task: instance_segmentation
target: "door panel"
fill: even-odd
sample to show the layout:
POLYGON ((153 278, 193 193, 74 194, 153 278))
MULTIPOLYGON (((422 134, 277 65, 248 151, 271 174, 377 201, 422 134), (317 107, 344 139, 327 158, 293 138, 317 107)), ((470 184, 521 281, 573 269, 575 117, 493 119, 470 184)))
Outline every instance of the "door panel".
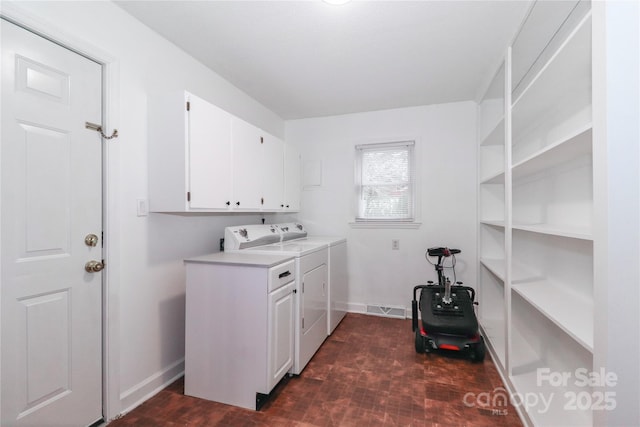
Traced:
POLYGON ((190 108, 189 113, 189 186, 191 194, 190 208, 208 208, 227 209, 231 200, 231 187, 230 183, 231 165, 231 115, 219 108, 193 95, 189 95, 190 108))
POLYGON ((260 172, 262 159, 261 133, 260 129, 244 121, 234 117, 232 120, 232 150, 233 196, 232 207, 238 209, 253 209, 257 210, 261 208, 260 198, 261 180, 260 172))
POLYGON ((25 334, 27 338, 26 354, 27 370, 27 394, 26 407, 29 409, 68 392, 70 388, 69 376, 71 364, 69 349, 71 335, 69 320, 69 289, 47 295, 24 298, 20 301, 22 305, 21 311, 27 327, 25 334), (40 332, 46 330, 46 335, 40 332))
POLYGON ((279 210, 284 208, 284 145, 283 141, 268 134, 265 134, 262 146, 262 155, 263 161, 262 165, 262 170, 259 183, 263 200, 264 200, 263 209, 272 210, 279 210))
POLYGON ((320 319, 326 319, 327 307, 327 299, 326 286, 328 274, 327 265, 324 264, 308 272, 303 275, 303 310, 302 314, 304 319, 303 334, 312 329, 320 319))
POLYGON ((269 366, 267 384, 267 389, 271 390, 277 383, 293 365, 294 346, 294 306, 293 291, 296 284, 292 283, 269 294, 270 315, 269 348, 269 366))
POLYGON ((24 165, 18 180, 25 183, 25 202, 27 207, 24 228, 26 232, 24 258, 34 258, 51 255, 69 254, 70 228, 68 213, 70 209, 70 145, 69 134, 56 130, 20 123, 21 138, 24 142, 20 155, 24 160, 24 165))
POLYGON ((2 133, 0 149, 1 319, 1 425, 76 426, 88 425, 102 418, 102 273, 87 273, 84 267, 88 260, 103 260, 101 240, 95 248, 84 243, 85 236, 91 233, 101 236, 102 228, 102 140, 97 132, 85 129, 85 122, 102 123, 101 101, 102 81, 100 65, 6 21, 1 20, 2 60, 2 133))

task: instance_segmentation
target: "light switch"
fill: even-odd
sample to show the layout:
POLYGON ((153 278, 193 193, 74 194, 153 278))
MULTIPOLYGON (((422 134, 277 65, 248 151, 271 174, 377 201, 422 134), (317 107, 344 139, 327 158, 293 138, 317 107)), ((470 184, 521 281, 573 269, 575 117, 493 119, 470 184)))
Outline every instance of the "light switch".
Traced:
POLYGON ((137 216, 139 217, 144 216, 148 216, 148 203, 147 199, 137 199, 137 216))

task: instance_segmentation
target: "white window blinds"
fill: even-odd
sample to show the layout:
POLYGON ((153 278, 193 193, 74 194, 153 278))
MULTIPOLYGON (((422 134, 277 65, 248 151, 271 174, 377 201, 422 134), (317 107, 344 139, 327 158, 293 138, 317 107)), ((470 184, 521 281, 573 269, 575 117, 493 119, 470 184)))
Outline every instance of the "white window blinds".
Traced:
POLYGON ((414 199, 413 156, 414 142, 409 140, 404 142, 360 145, 356 147, 357 159, 356 173, 359 196, 357 221, 412 221, 414 217, 414 199))

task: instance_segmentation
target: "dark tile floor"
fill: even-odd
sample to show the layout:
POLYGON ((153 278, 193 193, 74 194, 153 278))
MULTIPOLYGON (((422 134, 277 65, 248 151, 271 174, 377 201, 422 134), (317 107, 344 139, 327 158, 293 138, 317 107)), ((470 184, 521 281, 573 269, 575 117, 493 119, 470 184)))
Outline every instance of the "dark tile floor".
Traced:
POLYGON ((414 349, 414 340, 410 321, 349 313, 309 363, 300 376, 285 379, 278 385, 261 411, 256 412, 183 395, 183 379, 177 381, 123 417, 110 423, 108 427, 135 426, 222 426, 226 427, 255 426, 327 427, 332 426, 356 427, 375 426, 522 426, 514 407, 492 407, 485 404, 498 395, 505 396, 502 382, 488 353, 484 363, 472 363, 466 359, 440 354, 417 354, 414 349))

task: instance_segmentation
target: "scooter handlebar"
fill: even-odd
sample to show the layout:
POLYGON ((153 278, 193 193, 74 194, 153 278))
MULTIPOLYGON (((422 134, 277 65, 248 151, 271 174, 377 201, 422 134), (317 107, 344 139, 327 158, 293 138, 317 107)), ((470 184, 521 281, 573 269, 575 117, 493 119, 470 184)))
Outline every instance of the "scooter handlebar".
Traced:
POLYGON ((428 249, 427 252, 429 256, 440 256, 447 257, 456 254, 460 253, 462 251, 459 249, 452 249, 444 247, 434 247, 428 249))

